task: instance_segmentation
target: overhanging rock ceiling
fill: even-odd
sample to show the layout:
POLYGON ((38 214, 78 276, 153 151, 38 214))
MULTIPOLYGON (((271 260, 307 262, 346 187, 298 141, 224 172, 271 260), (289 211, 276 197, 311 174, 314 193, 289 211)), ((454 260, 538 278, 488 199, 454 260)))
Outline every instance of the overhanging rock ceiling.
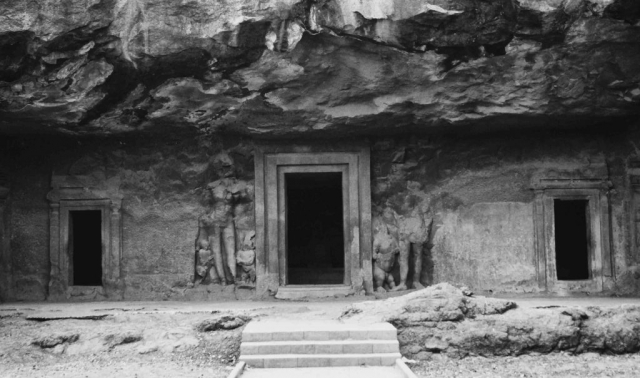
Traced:
POLYGON ((55 132, 86 134, 195 130, 205 133, 225 131, 265 137, 371 133, 409 130, 424 131, 459 127, 471 129, 495 124, 512 127, 633 120, 640 116, 640 2, 633 0, 408 0, 309 0, 305 1, 279 0, 180 1, 166 0, 4 0, 0 5, 0 133, 55 132))

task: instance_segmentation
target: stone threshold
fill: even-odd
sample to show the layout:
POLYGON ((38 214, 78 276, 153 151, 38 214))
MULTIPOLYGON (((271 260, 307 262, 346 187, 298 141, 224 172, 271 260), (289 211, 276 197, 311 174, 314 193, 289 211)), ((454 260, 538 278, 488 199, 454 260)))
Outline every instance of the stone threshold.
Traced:
POLYGON ((343 285, 288 285, 279 287, 275 297, 278 299, 293 300, 322 298, 341 297, 355 294, 351 286, 343 285))

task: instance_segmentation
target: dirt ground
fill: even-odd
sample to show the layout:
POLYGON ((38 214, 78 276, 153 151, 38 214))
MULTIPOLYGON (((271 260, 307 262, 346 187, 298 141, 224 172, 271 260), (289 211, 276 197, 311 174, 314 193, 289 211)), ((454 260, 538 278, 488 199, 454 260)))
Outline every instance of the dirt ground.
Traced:
POLYGON ((160 315, 142 314, 106 317, 99 320, 60 320, 40 322, 30 321, 20 317, 0 319, 0 377, 53 377, 77 378, 84 377, 226 377, 237 359, 242 327, 232 330, 221 330, 209 332, 199 332, 195 329, 199 323, 214 316, 200 314, 160 315), (50 340, 48 345, 56 343, 69 335, 79 335, 75 342, 66 341, 52 347, 43 347, 33 343, 50 340), (48 339, 46 335, 55 335, 48 339))
POLYGON ((552 353, 544 355, 525 355, 517 357, 470 357, 459 360, 436 356, 427 361, 421 361, 415 364, 409 364, 413 372, 422 378, 541 378, 591 378, 610 377, 629 378, 640 377, 640 354, 631 354, 610 356, 593 353, 588 353, 580 355, 573 355, 565 353, 552 353))
POLYGON ((223 378, 227 376, 237 360, 243 326, 230 330, 202 330, 202 325, 225 316, 285 318, 290 319, 316 319, 337 318, 347 304, 361 299, 345 298, 340 300, 316 302, 231 302, 209 303, 177 302, 125 302, 0 304, 0 378, 28 378, 141 377, 223 378))
MULTIPOLYGON (((238 302, 216 303, 142 302, 57 304, 53 303, 23 304, 0 304, 0 377, 15 378, 37 377, 58 378, 103 377, 178 377, 193 378, 198 377, 219 378, 226 377, 237 360, 242 328, 213 330, 203 326, 229 315, 252 318, 321 319, 337 319, 348 304, 365 298, 349 298, 342 300, 315 302, 238 302)), ((605 356, 591 353, 575 356, 561 352, 547 355, 528 355, 517 357, 506 357, 450 359, 434 353, 428 360, 409 365, 421 377, 581 377, 640 377, 640 354, 605 356)), ((617 301, 604 304, 620 305, 617 301)), ((531 304, 540 305, 540 299, 531 304)))

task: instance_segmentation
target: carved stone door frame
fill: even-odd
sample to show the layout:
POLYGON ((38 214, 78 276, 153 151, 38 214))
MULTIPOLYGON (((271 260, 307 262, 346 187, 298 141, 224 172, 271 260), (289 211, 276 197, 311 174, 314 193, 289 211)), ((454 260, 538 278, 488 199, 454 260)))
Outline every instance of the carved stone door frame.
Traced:
POLYGON ((372 291, 372 269, 371 256, 372 250, 370 172, 370 157, 369 147, 361 144, 356 145, 323 147, 310 145, 304 146, 289 146, 273 144, 266 144, 256 147, 255 156, 256 267, 256 286, 258 295, 264 295, 267 291, 276 292, 279 286, 287 286, 286 223, 286 187, 284 177, 285 173, 320 172, 343 172, 343 213, 345 236, 345 276, 344 285, 349 287, 355 292, 359 292, 363 289, 368 292, 372 291))
POLYGON ((120 195, 109 192, 98 187, 100 183, 95 183, 93 179, 83 176, 52 176, 52 189, 47 195, 50 205, 50 244, 49 251, 51 267, 49 281, 48 300, 62 300, 71 298, 92 300, 100 298, 121 299, 123 295, 123 283, 121 277, 122 242, 121 235, 121 216, 120 211, 122 199, 120 195), (102 286, 73 286, 72 282, 69 255, 69 227, 70 211, 96 210, 101 212, 102 275, 102 286))
POLYGON ((536 246, 535 244, 539 288, 548 292, 565 293, 582 291, 599 292, 603 290, 603 278, 614 276, 611 248, 611 230, 609 202, 609 192, 612 186, 609 181, 601 179, 541 179, 533 187, 535 193, 534 212, 534 222, 536 237, 536 246), (557 279, 555 232, 554 199, 569 200, 582 200, 587 201, 587 222, 589 278, 585 280, 561 280, 557 279))
POLYGON ((9 204, 9 190, 8 183, 5 185, 0 174, 0 300, 4 301, 13 300, 13 292, 12 288, 13 284, 13 277, 10 246, 9 227, 10 223, 9 204))

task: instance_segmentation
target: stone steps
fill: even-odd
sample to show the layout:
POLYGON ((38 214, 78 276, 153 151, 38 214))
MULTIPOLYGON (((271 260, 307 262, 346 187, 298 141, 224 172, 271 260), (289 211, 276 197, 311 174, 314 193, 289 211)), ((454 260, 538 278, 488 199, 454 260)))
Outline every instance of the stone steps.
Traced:
POLYGON ((250 366, 256 368, 285 368, 308 367, 328 367, 351 366, 367 365, 368 366, 392 366, 396 359, 400 358, 400 352, 396 353, 346 354, 289 354, 267 355, 250 355, 241 356, 240 360, 245 362, 250 366))
POLYGON ((346 324, 335 321, 310 321, 306 322, 294 321, 253 321, 248 324, 243 331, 242 338, 242 342, 281 341, 292 341, 311 340, 316 341, 339 340, 397 340, 397 330, 389 323, 355 324, 346 324))
POLYGON ((294 322, 288 321, 257 321, 249 323, 243 332, 240 359, 252 367, 265 368, 328 367, 368 365, 366 366, 392 366, 400 356, 396 330, 390 323, 358 324, 345 324, 335 321, 294 322))
POLYGON ((394 353, 399 351, 399 344, 397 340, 348 340, 335 340, 319 341, 315 340, 289 341, 253 342, 243 342, 241 345, 241 354, 252 355, 263 354, 261 355, 298 353, 299 354, 338 354, 361 353, 394 353))
POLYGON ((349 366, 345 367, 331 367, 309 368, 298 368, 248 369, 242 373, 242 378, 341 378, 417 378, 414 376, 407 376, 396 366, 392 367, 382 366, 373 367, 365 366, 349 366))

